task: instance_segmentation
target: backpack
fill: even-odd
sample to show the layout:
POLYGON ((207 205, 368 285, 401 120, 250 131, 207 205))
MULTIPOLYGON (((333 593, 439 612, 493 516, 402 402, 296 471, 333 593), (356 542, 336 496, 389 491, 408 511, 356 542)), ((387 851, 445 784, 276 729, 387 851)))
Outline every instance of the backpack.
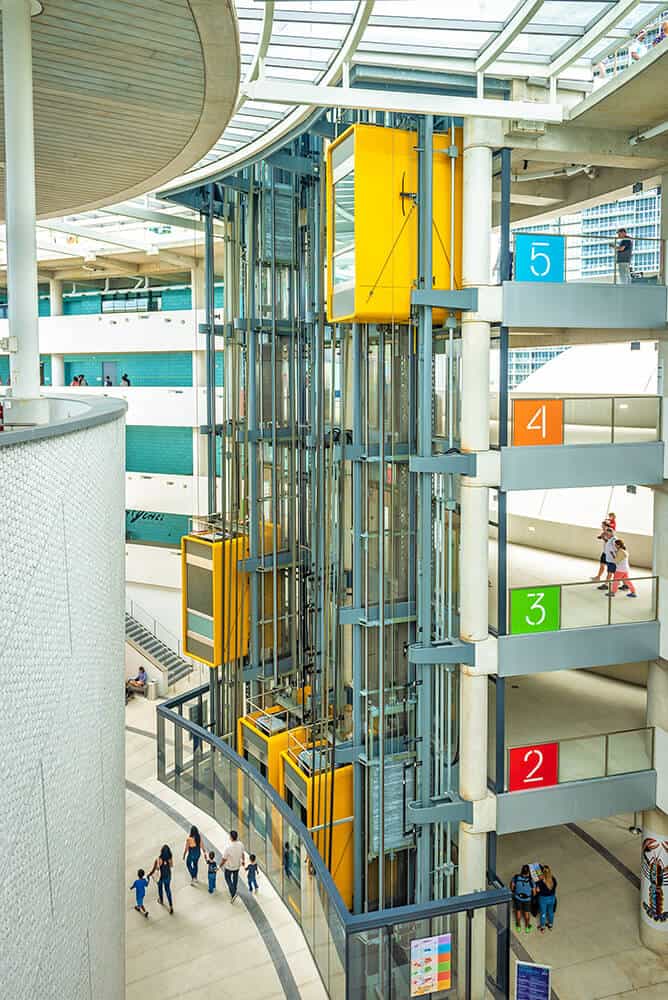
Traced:
POLYGON ((532 897, 532 882, 529 876, 516 875, 514 879, 515 886, 514 895, 517 899, 528 902, 532 897))

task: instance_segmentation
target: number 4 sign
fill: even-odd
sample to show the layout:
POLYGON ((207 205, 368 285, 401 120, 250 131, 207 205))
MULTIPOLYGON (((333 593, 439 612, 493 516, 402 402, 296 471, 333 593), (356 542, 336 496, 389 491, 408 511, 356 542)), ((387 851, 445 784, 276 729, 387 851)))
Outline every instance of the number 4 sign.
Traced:
POLYGON ((559 399, 542 400, 538 399, 514 399, 513 404, 513 446, 563 445, 564 439, 564 407, 563 400, 559 399))
POLYGON ((509 779, 508 783, 509 791, 520 791, 552 786, 558 783, 558 742, 533 745, 509 749, 509 779))

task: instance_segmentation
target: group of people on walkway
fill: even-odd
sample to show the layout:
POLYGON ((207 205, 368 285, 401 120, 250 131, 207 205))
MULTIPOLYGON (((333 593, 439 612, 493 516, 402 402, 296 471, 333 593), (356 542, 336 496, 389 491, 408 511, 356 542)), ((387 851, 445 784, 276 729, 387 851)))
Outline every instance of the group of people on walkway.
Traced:
POLYGON ((618 589, 626 592, 626 596, 630 598, 637 598, 636 589, 630 577, 630 556, 626 543, 616 535, 616 515, 611 511, 601 525, 601 531, 597 538, 602 544, 602 550, 600 556, 598 574, 591 579, 596 583, 601 582, 598 589, 604 592, 606 597, 615 597, 618 589), (605 573, 605 581, 602 580, 605 573))
MULTIPOLYGON (((183 857, 193 887, 198 881, 199 864, 203 856, 207 867, 208 893, 215 893, 218 872, 222 870, 230 896, 230 900, 233 904, 238 897, 238 879, 242 867, 246 872, 249 894, 258 893, 258 866, 255 854, 250 853, 246 862, 246 852, 236 830, 230 830, 229 840, 219 861, 214 850, 205 851, 201 834, 196 826, 192 826, 184 844, 183 857)), ((167 900, 170 915, 174 913, 171 883, 174 860, 170 847, 164 844, 147 875, 143 867, 138 870, 137 877, 130 887, 135 893, 135 910, 148 919, 149 914, 144 904, 147 889, 153 876, 157 884, 158 903, 163 906, 167 900)))
POLYGON ((539 932, 544 933, 546 928, 552 931, 554 924, 554 918, 557 902, 556 892, 557 880, 548 864, 524 864, 518 874, 513 875, 510 883, 516 920, 516 929, 519 933, 524 925, 525 933, 530 933, 532 929, 531 916, 539 917, 539 932))

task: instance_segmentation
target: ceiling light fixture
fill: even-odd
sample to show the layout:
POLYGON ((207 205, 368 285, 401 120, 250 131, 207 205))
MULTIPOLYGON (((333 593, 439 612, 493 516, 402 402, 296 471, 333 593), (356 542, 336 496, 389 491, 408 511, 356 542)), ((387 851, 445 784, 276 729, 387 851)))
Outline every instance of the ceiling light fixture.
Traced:
POLYGON ((644 131, 635 136, 632 136, 629 140, 629 145, 636 145, 659 136, 668 131, 668 120, 662 123, 644 131))

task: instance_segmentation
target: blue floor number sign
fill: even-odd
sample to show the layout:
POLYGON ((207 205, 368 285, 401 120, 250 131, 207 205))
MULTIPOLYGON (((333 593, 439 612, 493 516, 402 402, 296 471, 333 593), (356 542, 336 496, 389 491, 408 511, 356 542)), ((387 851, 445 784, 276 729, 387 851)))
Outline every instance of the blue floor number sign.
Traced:
POLYGON ((531 233, 518 233, 515 235, 514 262, 515 280, 519 282, 563 282, 565 265, 565 240, 563 236, 531 233))
POLYGON ((549 966, 540 965, 517 961, 516 966, 516 988, 515 992, 516 1000, 550 1000, 550 978, 551 970, 549 966))

